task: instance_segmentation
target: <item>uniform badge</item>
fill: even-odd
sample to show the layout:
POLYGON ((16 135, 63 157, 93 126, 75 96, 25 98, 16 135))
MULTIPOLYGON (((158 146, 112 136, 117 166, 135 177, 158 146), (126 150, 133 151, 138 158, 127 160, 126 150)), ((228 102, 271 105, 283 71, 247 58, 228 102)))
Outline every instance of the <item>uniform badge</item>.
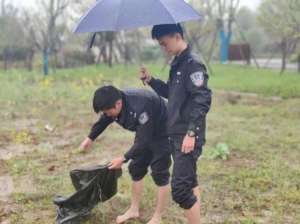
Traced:
POLYGON ((149 117, 147 113, 148 112, 142 112, 144 113, 140 114, 139 119, 138 119, 140 124, 142 124, 142 125, 146 123, 147 123, 148 119, 149 121, 149 117))
POLYGON ((198 87, 202 86, 204 82, 204 76, 203 72, 199 71, 198 72, 192 73, 190 76, 191 79, 194 85, 198 87))

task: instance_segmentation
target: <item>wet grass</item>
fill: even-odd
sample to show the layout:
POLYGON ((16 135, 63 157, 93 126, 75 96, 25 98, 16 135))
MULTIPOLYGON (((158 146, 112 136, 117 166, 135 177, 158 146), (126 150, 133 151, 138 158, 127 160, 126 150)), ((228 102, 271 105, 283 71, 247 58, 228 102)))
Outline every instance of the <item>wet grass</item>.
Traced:
MULTIPOLYGON (((291 73, 280 76, 276 72, 236 66, 226 66, 216 65, 210 83, 214 91, 213 107, 208 117, 207 145, 204 152, 205 156, 220 143, 224 143, 231 149, 227 160, 216 159, 212 160, 204 156, 199 163, 199 180, 202 191, 202 223, 233 223, 252 224, 256 223, 295 224, 300 222, 299 212, 300 208, 300 97, 300 76, 291 73), (258 95, 228 92, 228 90, 257 93, 258 95), (284 99, 273 98, 268 96, 278 96, 284 99)), ((122 87, 134 86, 145 88, 136 78, 137 67, 116 66, 112 69, 102 66, 68 70, 62 70, 44 79, 39 73, 29 73, 20 71, 0 72, 0 80, 3 87, 0 91, 0 107, 1 125, 0 130, 1 152, 15 154, 4 162, 5 167, 13 178, 15 187, 14 192, 8 199, 9 203, 0 204, 0 221, 10 219, 11 223, 52 223, 55 218, 55 208, 52 202, 53 197, 58 194, 67 195, 72 193, 73 189, 69 177, 69 171, 74 168, 107 162, 112 158, 124 152, 129 148, 133 138, 132 134, 115 125, 109 128, 97 141, 91 152, 82 154, 77 149, 80 142, 86 135, 90 126, 97 118, 93 113, 90 102, 94 89, 105 83, 113 83, 122 87), (5 206, 8 210, 3 216, 1 211, 5 206)), ((130 201, 130 178, 125 166, 124 174, 119 183, 119 192, 114 199, 98 206, 84 223, 113 223, 116 216, 127 209, 130 201)), ((154 211, 155 197, 155 187, 149 175, 146 179, 145 190, 141 209, 142 216, 141 220, 132 222, 137 224, 146 222, 154 211)), ((184 223, 182 212, 174 203, 170 201, 163 224, 179 224, 184 223)), ((167 71, 161 72, 161 66, 149 65, 154 74, 162 73, 162 78, 167 77, 167 71)))

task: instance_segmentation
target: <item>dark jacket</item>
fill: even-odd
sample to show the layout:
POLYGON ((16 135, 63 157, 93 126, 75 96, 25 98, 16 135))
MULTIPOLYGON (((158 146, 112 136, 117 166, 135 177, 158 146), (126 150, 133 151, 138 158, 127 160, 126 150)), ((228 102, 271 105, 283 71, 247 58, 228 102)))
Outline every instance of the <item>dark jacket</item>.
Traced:
POLYGON ((122 95, 123 105, 122 110, 118 118, 114 119, 103 114, 98 121, 94 124, 90 133, 89 136, 90 139, 95 140, 111 123, 116 122, 125 129, 136 132, 134 143, 130 149, 125 155, 126 160, 131 159, 138 155, 141 151, 147 147, 152 140, 159 139, 167 136, 166 129, 167 112, 166 101, 162 98, 158 96, 155 92, 147 90, 141 89, 132 89, 128 90, 122 91, 122 95))
POLYGON ((68 197, 57 196, 54 200, 54 202, 57 206, 57 213, 56 224, 75 224, 79 223, 82 218, 89 214, 92 209, 100 202, 103 202, 109 199, 115 195, 117 191, 117 180, 121 175, 121 170, 110 170, 105 166, 95 166, 90 168, 74 170, 70 172, 70 176, 74 187, 75 187, 76 191, 74 194, 68 197))
POLYGON ((205 141, 206 117, 211 105, 211 90, 207 87, 208 77, 206 67, 192 56, 190 48, 186 48, 179 56, 175 57, 172 63, 168 81, 166 83, 158 79, 152 78, 149 84, 159 95, 168 99, 168 116, 167 129, 169 135, 185 135, 189 129, 196 132, 198 140, 204 144, 205 141))

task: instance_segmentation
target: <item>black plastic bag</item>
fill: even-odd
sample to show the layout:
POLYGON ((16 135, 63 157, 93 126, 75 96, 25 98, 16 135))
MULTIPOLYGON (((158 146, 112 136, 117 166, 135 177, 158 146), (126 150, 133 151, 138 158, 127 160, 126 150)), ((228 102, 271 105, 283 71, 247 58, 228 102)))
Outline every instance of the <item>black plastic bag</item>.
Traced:
POLYGON ((70 175, 74 188, 75 186, 76 192, 69 197, 57 196, 54 200, 54 202, 57 206, 57 211, 56 224, 75 224, 80 223, 80 220, 89 214, 94 207, 100 202, 104 202, 114 196, 117 192, 117 179, 121 176, 122 172, 121 170, 109 170, 107 166, 99 166, 91 167, 83 169, 78 169, 70 171, 70 175))

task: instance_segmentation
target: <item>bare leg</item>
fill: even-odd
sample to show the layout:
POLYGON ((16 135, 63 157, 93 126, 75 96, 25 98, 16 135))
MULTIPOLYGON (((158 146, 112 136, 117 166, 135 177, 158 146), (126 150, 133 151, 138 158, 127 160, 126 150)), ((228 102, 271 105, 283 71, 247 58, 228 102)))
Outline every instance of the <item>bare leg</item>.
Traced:
POLYGON ((200 189, 197 185, 197 187, 193 188, 193 192, 195 196, 196 196, 198 201, 200 202, 201 201, 200 198, 200 189))
POLYGON ((200 224, 200 192, 199 187, 195 187, 193 190, 194 194, 197 198, 197 202, 195 203, 193 207, 188 210, 185 211, 185 214, 188 220, 188 223, 191 224, 200 224))
POLYGON ((148 224, 159 224, 161 221, 162 216, 165 208, 166 208, 168 200, 169 190, 169 185, 165 185, 167 186, 158 187, 157 198, 157 202, 155 212, 152 217, 148 224))
POLYGON ((139 207, 142 195, 144 185, 143 184, 143 180, 139 180, 141 181, 134 181, 132 185, 132 192, 131 205, 130 207, 124 214, 117 217, 116 221, 118 224, 123 223, 128 220, 131 219, 138 218, 139 216, 139 207))

